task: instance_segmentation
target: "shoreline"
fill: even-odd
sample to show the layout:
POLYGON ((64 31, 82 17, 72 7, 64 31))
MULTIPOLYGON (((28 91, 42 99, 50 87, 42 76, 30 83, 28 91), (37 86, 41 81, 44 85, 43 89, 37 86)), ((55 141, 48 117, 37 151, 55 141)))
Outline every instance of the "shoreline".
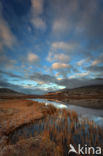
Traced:
POLYGON ((20 100, 35 99, 44 99, 52 101, 64 102, 62 103, 69 105, 69 104, 72 105, 79 106, 87 108, 98 109, 103 109, 103 97, 100 98, 100 97, 97 98, 96 96, 95 98, 91 97, 87 98, 83 97, 82 98, 78 97, 79 98, 73 97, 75 98, 71 97, 66 98, 68 97, 55 97, 39 96, 28 96, 24 97, 24 96, 17 97, 11 96, 13 97, 3 97, 1 98, 0 96, 0 101, 11 100, 18 100, 19 97, 20 100))

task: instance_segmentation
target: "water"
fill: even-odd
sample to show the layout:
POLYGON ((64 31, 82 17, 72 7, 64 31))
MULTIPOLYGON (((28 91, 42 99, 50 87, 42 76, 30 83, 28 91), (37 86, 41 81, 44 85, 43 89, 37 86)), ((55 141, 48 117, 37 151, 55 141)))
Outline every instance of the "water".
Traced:
POLYGON ((101 136, 99 132, 99 129, 92 125, 92 128, 90 128, 91 126, 87 123, 89 122, 84 122, 84 124, 80 124, 76 118, 74 117, 71 121, 70 115, 66 116, 65 111, 61 111, 61 109, 58 113, 58 114, 47 116, 46 118, 35 121, 34 122, 30 124, 24 125, 16 129, 16 130, 9 134, 9 138, 8 143, 11 144, 16 144, 18 141, 33 137, 40 136, 45 136, 45 138, 48 133, 49 135, 50 140, 56 143, 62 139, 64 138, 64 141, 62 140, 63 147, 67 148, 68 147, 68 143, 67 139, 69 139, 71 140, 69 136, 71 136, 72 140, 72 143, 78 145, 76 144, 80 144, 84 143, 83 141, 84 139, 85 143, 89 145, 90 138, 92 143, 93 142, 95 146, 95 139, 96 141, 98 137, 98 139, 100 144, 103 144, 101 136), (63 138, 61 137, 62 135, 63 137, 63 138))
MULTIPOLYGON (((94 124, 91 126, 93 126, 91 131, 90 129, 90 125, 86 121, 88 120, 84 120, 85 122, 85 125, 80 126, 81 124, 74 117, 72 121, 69 116, 66 117, 63 113, 62 109, 66 109, 73 110, 77 112, 79 116, 79 120, 83 120, 85 118, 88 118, 89 120, 93 120, 95 123, 103 128, 103 119, 102 114, 103 116, 103 112, 102 110, 98 110, 81 107, 70 105, 68 105, 62 102, 52 101, 51 101, 44 99, 31 99, 29 100, 45 103, 45 105, 47 105, 51 104, 55 106, 60 109, 59 113, 56 115, 48 116, 45 118, 34 122, 30 124, 24 125, 16 129, 16 130, 9 134, 9 144, 14 144, 18 142, 20 140, 32 137, 36 137, 34 136, 45 134, 46 134, 48 130, 52 141, 56 140, 55 139, 55 131, 58 139, 58 135, 61 135, 61 131, 65 137, 66 134, 66 140, 69 133, 70 137, 72 134, 72 141, 77 144, 83 143, 82 142, 83 138, 86 144, 90 143, 88 141, 90 140, 90 136, 92 136, 91 139, 97 140, 96 139, 97 135, 98 137, 99 142, 103 144, 102 139, 100 133, 98 133, 99 129, 98 128, 96 129, 94 124), (81 127, 83 126, 84 128, 82 129, 81 127), (87 140, 85 139, 88 138, 87 140)), ((95 143, 95 141, 91 140, 92 141, 95 143)))
POLYGON ((73 105, 64 103, 59 101, 58 103, 58 101, 54 101, 45 99, 31 99, 29 100, 36 101, 41 103, 45 103, 45 105, 47 105, 51 104, 55 106, 56 108, 63 109, 63 108, 76 111, 78 114, 80 119, 82 119, 86 118, 95 122, 96 124, 97 125, 101 127, 103 127, 103 110, 97 109, 95 109, 83 107, 73 105))

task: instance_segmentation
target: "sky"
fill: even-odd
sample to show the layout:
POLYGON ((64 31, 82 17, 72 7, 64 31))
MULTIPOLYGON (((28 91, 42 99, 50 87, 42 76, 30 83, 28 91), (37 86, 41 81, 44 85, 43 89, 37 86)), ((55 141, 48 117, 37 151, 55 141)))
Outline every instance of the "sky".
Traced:
POLYGON ((40 0, 0 0, 0 87, 13 89, 17 91, 22 92, 29 94, 41 94, 58 90, 66 88, 74 88, 84 86, 86 85, 103 84, 103 0, 40 0))

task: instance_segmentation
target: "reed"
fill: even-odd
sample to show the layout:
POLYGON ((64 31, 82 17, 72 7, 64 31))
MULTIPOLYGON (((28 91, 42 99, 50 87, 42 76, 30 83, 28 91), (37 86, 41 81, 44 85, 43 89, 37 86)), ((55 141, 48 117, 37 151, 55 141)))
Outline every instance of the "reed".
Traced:
MULTIPOLYGON (((35 130, 33 136, 28 136, 31 137, 33 140, 34 142, 35 138, 35 137, 40 136, 39 140, 38 151, 37 150, 34 152, 37 152, 35 155, 42 155, 47 156, 45 155, 56 156, 68 156, 69 145, 72 144, 77 150, 77 145, 80 144, 83 146, 86 144, 89 146, 95 147, 98 146, 102 147, 103 135, 102 129, 98 127, 96 127, 92 120, 90 123, 90 121, 86 119, 85 121, 79 122, 77 113, 73 111, 67 111, 66 109, 60 110, 51 105, 49 105, 45 108, 46 118, 43 120, 38 121, 38 130, 36 133, 35 130), (38 154, 38 152, 39 151, 42 152, 38 154), (42 126, 42 130, 41 128, 42 126)), ((18 138, 17 144, 20 143, 22 148, 22 141, 26 140, 27 138, 26 133, 22 134, 22 137, 18 138)), ((29 155, 32 156, 32 151, 29 150, 29 155)), ((25 153, 24 156, 26 156, 25 153)))

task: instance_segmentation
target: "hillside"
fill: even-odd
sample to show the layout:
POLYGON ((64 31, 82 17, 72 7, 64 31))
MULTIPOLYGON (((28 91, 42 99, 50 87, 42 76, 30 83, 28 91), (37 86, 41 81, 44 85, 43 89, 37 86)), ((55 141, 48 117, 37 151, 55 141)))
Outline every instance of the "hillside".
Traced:
POLYGON ((96 85, 92 86, 88 86, 72 89, 65 89, 50 93, 49 93, 44 96, 42 96, 42 98, 46 98, 46 99, 59 101, 66 102, 68 104, 80 106, 84 107, 88 107, 98 109, 103 109, 103 85, 96 85))
POLYGON ((20 93, 10 89, 6 88, 0 88, 0 97, 5 97, 18 96, 25 95, 22 93, 20 93))
POLYGON ((22 99, 32 98, 36 98, 40 96, 38 95, 34 95, 33 93, 33 95, 21 93, 7 88, 0 88, 0 99, 18 99, 18 97, 22 99))
POLYGON ((0 88, 0 95, 1 93, 5 94, 3 93, 14 94, 21 94, 13 90, 6 88, 0 88))
POLYGON ((74 95, 78 94, 76 95, 103 95, 103 85, 93 85, 91 86, 86 86, 72 89, 65 89, 59 92, 66 94, 65 93, 72 95, 74 94, 74 95))
POLYGON ((52 96, 57 97, 55 96, 66 97, 70 97, 68 98, 75 97, 79 97, 77 98, 82 97, 96 97, 94 96, 98 97, 96 96, 103 97, 103 85, 94 85, 92 86, 88 86, 82 87, 71 89, 65 89, 50 93, 49 93, 44 96, 50 96, 48 97, 52 96))

